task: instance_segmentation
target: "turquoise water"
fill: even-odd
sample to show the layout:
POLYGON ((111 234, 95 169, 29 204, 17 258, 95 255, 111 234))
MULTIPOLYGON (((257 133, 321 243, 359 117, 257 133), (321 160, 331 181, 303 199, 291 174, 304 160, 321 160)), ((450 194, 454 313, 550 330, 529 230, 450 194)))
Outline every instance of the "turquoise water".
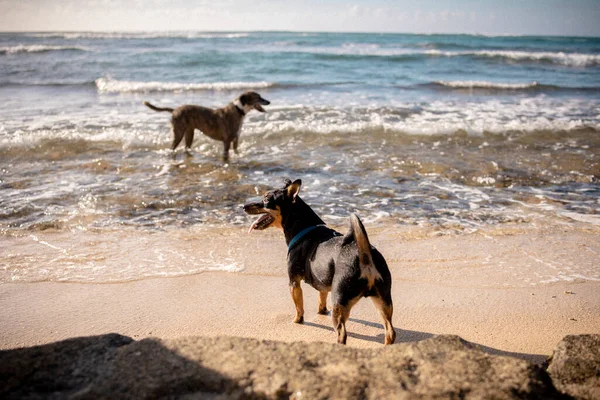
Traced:
POLYGON ((248 33, 40 33, 0 34, 0 229, 15 233, 49 229, 111 229, 125 225, 145 230, 194 225, 223 226, 250 224, 239 205, 264 190, 280 184, 284 177, 304 179, 304 196, 330 223, 345 220, 349 212, 358 212, 367 223, 390 222, 472 231, 486 225, 528 222, 546 218, 600 224, 600 38, 377 34, 339 34, 268 32, 248 33), (144 99, 165 107, 195 103, 218 108, 251 88, 272 102, 266 114, 250 113, 242 130, 241 154, 224 166, 220 160, 221 144, 197 134, 191 155, 166 151, 170 142, 168 116, 150 111, 141 104, 144 99))

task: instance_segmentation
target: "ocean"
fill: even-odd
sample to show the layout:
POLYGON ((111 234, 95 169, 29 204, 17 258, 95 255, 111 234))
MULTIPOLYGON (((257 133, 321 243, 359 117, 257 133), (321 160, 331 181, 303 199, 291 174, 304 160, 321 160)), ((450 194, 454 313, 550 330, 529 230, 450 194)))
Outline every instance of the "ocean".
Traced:
POLYGON ((67 263, 71 250, 38 238, 42 233, 105 234, 128 232, 131 249, 146 232, 165 232, 176 235, 202 230, 249 226, 253 219, 242 212, 241 204, 288 179, 303 179, 302 197, 330 224, 345 225, 350 212, 357 212, 368 226, 387 225, 425 227, 441 234, 466 234, 494 226, 542 223, 600 225, 600 38, 566 37, 263 32, 89 33, 0 33, 0 242, 4 241, 0 282, 50 280, 110 281, 191 273, 204 269, 238 271, 235 254, 224 264, 198 265, 186 272, 159 264, 168 256, 162 253, 153 264, 126 267, 109 279, 101 258, 67 263), (240 150, 226 165, 221 160, 222 144, 197 133, 191 153, 169 151, 170 136, 169 114, 150 111, 142 102, 171 107, 188 103, 220 108, 246 90, 255 90, 272 103, 264 114, 250 112, 242 128, 240 150), (6 245, 8 237, 42 244, 58 254, 45 262, 42 274, 39 261, 6 245))

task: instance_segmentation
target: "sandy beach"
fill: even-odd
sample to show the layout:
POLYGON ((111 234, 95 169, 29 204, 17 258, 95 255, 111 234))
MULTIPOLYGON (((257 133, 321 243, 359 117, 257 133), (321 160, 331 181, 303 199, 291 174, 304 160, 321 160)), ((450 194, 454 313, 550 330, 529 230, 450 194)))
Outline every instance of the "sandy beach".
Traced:
MULTIPOLYGON (((0 246, 7 262, 3 267, 3 282, 0 286, 0 349, 6 349, 43 344, 71 337, 94 335, 114 332, 137 339, 148 337, 171 338, 194 335, 211 336, 222 335, 285 341, 335 342, 330 317, 316 314, 317 291, 304 284, 306 322, 302 325, 292 324, 294 309, 288 290, 285 262, 286 250, 281 232, 274 229, 247 235, 244 227, 178 233, 181 240, 173 241, 169 232, 141 233, 146 239, 127 251, 126 233, 88 232, 84 233, 39 232, 35 241, 26 236, 5 236, 0 246), (84 250, 120 242, 119 252, 104 252, 105 263, 144 263, 143 254, 161 246, 181 254, 171 262, 185 262, 186 256, 229 254, 230 259, 238 259, 243 268, 236 272, 205 272, 189 275, 114 283, 51 282, 7 282, 11 260, 33 257, 42 264, 57 256, 57 247, 84 250)), ((393 276, 394 324, 398 334, 397 342, 417 341, 438 334, 456 334, 494 354, 511 355, 542 363, 565 334, 600 333, 600 280, 577 279, 569 275, 570 270, 595 270, 600 260, 600 229, 586 224, 544 226, 519 225, 490 228, 469 234, 441 235, 430 229, 378 225, 368 229, 372 243, 385 255, 393 276)), ((383 328, 374 307, 368 299, 363 299, 351 312, 348 345, 355 347, 376 347, 383 343, 383 328)))

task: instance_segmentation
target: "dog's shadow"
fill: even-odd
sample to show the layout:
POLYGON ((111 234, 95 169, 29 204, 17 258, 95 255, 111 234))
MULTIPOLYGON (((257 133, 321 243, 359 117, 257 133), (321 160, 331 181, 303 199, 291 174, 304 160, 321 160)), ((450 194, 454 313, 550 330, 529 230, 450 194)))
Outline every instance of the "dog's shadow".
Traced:
MULTIPOLYGON (((399 329, 395 327, 395 331, 397 335, 396 339, 396 343, 402 343, 419 341, 433 337, 434 335, 430 333, 399 329)), ((348 331, 347 333, 348 337, 372 342, 381 343, 383 344, 385 335, 382 333, 372 336, 355 333, 348 331)), ((384 329, 383 324, 363 320, 354 318, 349 318, 348 321, 379 329, 383 331, 384 329)), ((332 332, 334 331, 334 327, 304 320, 304 325, 325 330, 332 332)))
MULTIPOLYGON (((543 364, 547 362, 548 357, 547 355, 510 352, 471 342, 469 342, 479 349, 484 352, 491 355, 507 356, 526 360, 538 364, 543 364)), ((384 328, 382 324, 349 317, 348 321, 379 329, 383 332, 374 336, 359 334, 348 331, 347 334, 351 338, 373 342, 383 344, 385 335, 383 333, 384 328)), ((400 329, 395 328, 396 336, 397 334, 395 343, 405 343, 416 342, 434 337, 435 334, 424 332, 400 329)), ((304 320, 304 325, 329 331, 334 333, 334 327, 304 320)))

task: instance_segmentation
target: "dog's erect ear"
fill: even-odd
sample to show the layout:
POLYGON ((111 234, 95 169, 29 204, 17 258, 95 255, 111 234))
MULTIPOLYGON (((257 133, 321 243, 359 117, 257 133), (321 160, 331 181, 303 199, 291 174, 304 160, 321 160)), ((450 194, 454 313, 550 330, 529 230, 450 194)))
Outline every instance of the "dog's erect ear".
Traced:
POLYGON ((302 183, 303 182, 299 179, 296 180, 287 187, 287 195, 292 198, 292 202, 295 202, 296 197, 298 194, 300 190, 302 183))
POLYGON ((286 188, 290 185, 292 184, 292 182, 289 178, 285 178, 284 180, 284 184, 283 188, 285 189, 286 188))

